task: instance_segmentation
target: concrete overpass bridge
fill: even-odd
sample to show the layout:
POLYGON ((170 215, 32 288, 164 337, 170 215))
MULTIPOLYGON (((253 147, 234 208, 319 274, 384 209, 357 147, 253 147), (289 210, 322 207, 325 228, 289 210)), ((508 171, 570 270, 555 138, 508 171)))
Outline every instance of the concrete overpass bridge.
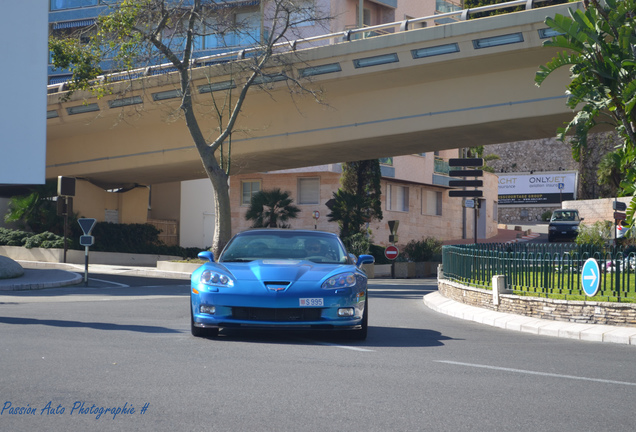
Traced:
MULTIPOLYGON (((283 55, 294 61, 287 73, 312 79, 308 85, 324 90, 324 104, 319 104, 309 97, 292 97, 284 80, 267 83, 268 91, 255 87, 250 92, 232 140, 233 174, 259 172, 447 149, 550 137, 572 114, 565 104, 564 88, 568 81, 566 71, 552 77, 540 88, 534 86, 534 76, 539 66, 552 58, 555 51, 541 47, 547 35, 544 19, 557 13, 566 14, 568 8, 581 8, 581 3, 570 3, 443 25, 409 30, 403 28, 414 23, 402 23, 403 30, 381 36, 341 42, 342 34, 334 35, 338 43, 297 50, 283 55)), ((179 104, 174 92, 179 82, 174 74, 167 73, 114 83, 114 95, 97 99, 86 93, 76 93, 67 101, 61 101, 59 93, 49 87, 47 126, 47 179, 61 175, 85 178, 106 189, 136 184, 154 184, 206 177, 183 120, 174 118, 179 104)), ((240 86, 240 78, 229 76, 227 65, 217 64, 193 68, 193 92, 201 120, 210 109, 210 91, 225 89, 233 78, 240 86)), ((212 139, 215 121, 206 121, 212 139)))

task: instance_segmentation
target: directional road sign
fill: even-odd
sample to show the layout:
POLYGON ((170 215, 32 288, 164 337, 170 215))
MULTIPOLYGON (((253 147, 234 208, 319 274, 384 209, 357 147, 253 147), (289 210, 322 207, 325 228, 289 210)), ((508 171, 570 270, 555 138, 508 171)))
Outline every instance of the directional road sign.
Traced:
POLYGON ((626 203, 619 201, 613 201, 613 210, 620 211, 625 211, 627 207, 626 204, 626 203))
POLYGON ((586 260, 583 266, 581 274, 582 276, 581 281, 584 292, 590 297, 595 295, 598 291, 600 283, 600 271, 598 263, 594 258, 590 258, 586 260))
POLYGON ((452 187, 482 187, 483 185, 483 180, 449 180, 449 186, 452 187))
POLYGON ((481 190, 449 190, 449 197, 483 197, 483 191, 481 190))
POLYGON ((483 158, 457 158, 448 160, 449 166, 454 167, 460 166, 465 167, 479 167, 483 166, 483 158))
POLYGON ((393 245, 389 245, 385 250, 385 254, 386 258, 392 260, 396 259, 399 254, 399 251, 397 247, 393 245))
POLYGON ((626 213, 620 212, 614 212, 614 219, 617 220, 626 220, 626 213))
POLYGON ((483 175, 483 170, 449 170, 448 175, 451 177, 482 177, 483 175))

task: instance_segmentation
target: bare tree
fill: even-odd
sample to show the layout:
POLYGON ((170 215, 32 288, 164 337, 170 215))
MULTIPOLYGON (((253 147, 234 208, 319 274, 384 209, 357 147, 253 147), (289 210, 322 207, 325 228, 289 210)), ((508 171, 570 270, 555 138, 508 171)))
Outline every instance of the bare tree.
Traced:
MULTIPOLYGON (((323 24, 330 20, 328 16, 317 8, 313 0, 261 0, 258 23, 253 15, 244 17, 230 2, 223 0, 124 0, 114 6, 111 13, 100 18, 96 24, 96 30, 89 45, 83 45, 76 39, 50 38, 54 66, 73 69, 73 79, 69 86, 69 90, 88 89, 103 93, 105 88, 96 85, 95 78, 103 72, 97 65, 100 59, 111 58, 115 60, 113 69, 130 70, 144 64, 156 64, 162 60, 169 62, 178 73, 181 98, 180 108, 191 137, 214 189, 215 226, 212 250, 217 256, 232 236, 229 190, 229 179, 231 163, 231 139, 250 88, 257 83, 267 82, 275 74, 285 74, 285 65, 276 52, 281 43, 298 38, 298 28, 304 24, 323 24), (239 44, 251 47, 249 55, 232 61, 225 66, 232 76, 232 84, 224 93, 210 92, 214 116, 218 123, 214 125, 208 124, 196 114, 192 96, 192 80, 193 54, 204 40, 212 41, 218 46, 239 44)), ((310 90, 290 75, 285 77, 289 86, 302 93, 309 92, 318 98, 318 92, 310 90)))

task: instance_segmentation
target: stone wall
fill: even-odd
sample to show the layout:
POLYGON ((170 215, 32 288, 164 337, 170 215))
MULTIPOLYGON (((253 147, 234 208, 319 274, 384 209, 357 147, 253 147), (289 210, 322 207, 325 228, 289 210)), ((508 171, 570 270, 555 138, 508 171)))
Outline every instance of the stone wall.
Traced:
POLYGON ((499 294, 499 305, 494 304, 492 290, 481 289, 470 287, 444 279, 438 279, 438 290, 443 296, 455 301, 469 305, 495 311, 543 319, 579 323, 613 325, 636 327, 636 304, 630 303, 622 303, 587 301, 572 301, 513 295, 514 294, 499 294))
MULTIPOLYGON (((562 204, 563 208, 578 209, 580 217, 584 218, 583 224, 590 225, 598 221, 614 221, 613 216, 614 212, 613 207, 614 198, 604 198, 602 199, 597 199, 574 201, 564 201, 562 204)), ((628 207, 632 197, 621 197, 616 199, 617 201, 625 203, 628 207)))
MULTIPOLYGON (((491 155, 497 155, 500 159, 490 161, 486 164, 494 169, 495 174, 509 172, 522 173, 567 170, 575 170, 579 171, 577 194, 577 199, 595 199, 601 197, 611 197, 615 195, 615 188, 607 185, 599 185, 597 181, 597 171, 599 162, 604 155, 612 151, 618 142, 615 133, 610 132, 589 135, 588 147, 581 153, 580 162, 575 161, 572 156, 572 150, 570 144, 559 141, 553 138, 488 145, 484 147, 484 157, 491 155)), ((544 207, 520 207, 498 208, 498 223, 511 223, 527 221, 540 221, 543 213, 547 211, 552 211, 562 206, 544 207)))

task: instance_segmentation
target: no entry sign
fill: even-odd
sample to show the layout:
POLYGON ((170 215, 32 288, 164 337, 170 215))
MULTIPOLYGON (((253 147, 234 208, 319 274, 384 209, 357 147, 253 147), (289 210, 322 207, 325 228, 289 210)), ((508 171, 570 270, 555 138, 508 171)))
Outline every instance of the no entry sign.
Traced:
POLYGON ((399 251, 397 247, 393 245, 389 245, 385 250, 385 254, 386 258, 391 260, 396 259, 399 254, 399 251))

